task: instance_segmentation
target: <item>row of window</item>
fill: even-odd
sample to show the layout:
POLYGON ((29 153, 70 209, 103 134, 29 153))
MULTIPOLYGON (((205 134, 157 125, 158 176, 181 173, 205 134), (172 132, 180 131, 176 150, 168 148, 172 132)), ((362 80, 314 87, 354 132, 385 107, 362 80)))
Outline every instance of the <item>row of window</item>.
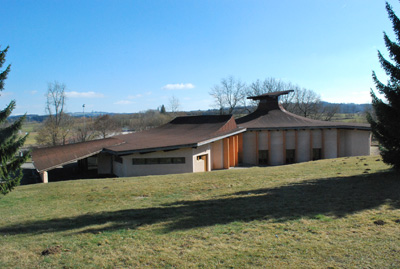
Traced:
POLYGON ((133 158, 132 160, 132 164, 135 165, 143 165, 162 164, 184 164, 185 162, 185 157, 165 157, 161 158, 133 158))
MULTIPOLYGON (((260 165, 268 165, 268 150, 259 150, 258 154, 259 160, 258 160, 260 165)), ((294 149, 287 149, 286 152, 286 164, 290 164, 295 163, 295 158, 296 154, 294 149)), ((317 160, 322 159, 322 149, 320 148, 313 148, 312 155, 312 160, 317 160)))

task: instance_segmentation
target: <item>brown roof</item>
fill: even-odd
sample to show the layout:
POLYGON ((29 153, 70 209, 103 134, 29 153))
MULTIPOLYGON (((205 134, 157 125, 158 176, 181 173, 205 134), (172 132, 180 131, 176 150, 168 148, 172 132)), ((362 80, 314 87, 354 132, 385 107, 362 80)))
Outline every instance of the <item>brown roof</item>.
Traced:
POLYGON ((32 158, 34 165, 39 172, 43 171, 47 171, 71 162, 94 155, 104 150, 111 153, 121 155, 136 152, 146 152, 158 150, 165 150, 186 147, 194 147, 245 131, 245 128, 238 127, 234 119, 231 115, 223 115, 221 116, 197 116, 179 117, 164 125, 156 128, 141 132, 124 135, 120 135, 109 138, 51 147, 34 149, 32 153, 32 158))
POLYGON ((246 130, 243 128, 239 128, 231 115, 220 115, 218 116, 193 116, 179 117, 164 125, 156 128, 141 132, 117 136, 120 139, 126 142, 126 143, 119 145, 106 147, 106 151, 118 154, 128 154, 136 152, 147 152, 159 150, 165 150, 186 147, 192 147, 202 145, 200 144, 210 142, 214 139, 219 139, 225 136, 229 136, 246 130))
POLYGON ((96 154, 100 152, 105 147, 113 145, 118 145, 124 142, 117 138, 107 138, 105 139, 101 139, 78 143, 42 148, 37 148, 32 151, 32 157, 33 163, 35 167, 39 172, 44 171, 50 170, 55 168, 77 160, 85 158, 96 154))
POLYGON ((326 128, 355 129, 370 130, 370 124, 345 123, 315 120, 296 115, 285 110, 282 106, 278 104, 278 97, 283 94, 286 94, 292 91, 283 91, 281 92, 270 93, 258 96, 251 97, 251 99, 260 100, 257 110, 250 114, 236 120, 238 126, 247 128, 249 130, 256 130, 263 129, 267 130, 288 129, 303 129, 326 128))

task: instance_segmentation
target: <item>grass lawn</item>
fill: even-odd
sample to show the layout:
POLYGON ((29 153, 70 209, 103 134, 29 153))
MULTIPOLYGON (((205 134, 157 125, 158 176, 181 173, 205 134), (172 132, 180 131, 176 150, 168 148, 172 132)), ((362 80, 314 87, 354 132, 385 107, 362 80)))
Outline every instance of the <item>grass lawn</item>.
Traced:
POLYGON ((86 180, 81 180, 22 186, 0 199, 0 267, 66 267, 232 267, 353 268, 400 268, 400 178, 380 161, 378 156, 327 160, 276 167, 239 169, 192 174, 86 180))

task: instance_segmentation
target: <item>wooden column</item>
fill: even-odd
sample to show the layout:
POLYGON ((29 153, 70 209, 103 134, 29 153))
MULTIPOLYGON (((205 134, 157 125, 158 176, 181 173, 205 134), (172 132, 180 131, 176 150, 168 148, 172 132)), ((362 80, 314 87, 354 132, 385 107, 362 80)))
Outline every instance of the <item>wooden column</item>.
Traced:
POLYGON ((48 183, 48 172, 46 171, 44 171, 40 173, 40 176, 42 180, 42 183, 48 183))
POLYGON ((238 136, 238 161, 239 163, 243 163, 243 133, 240 133, 238 136))
POLYGON ((235 161, 236 163, 235 158, 236 157, 235 150, 235 144, 234 137, 232 136, 230 137, 229 138, 229 167, 234 167, 235 165, 235 161))
POLYGON ((229 138, 225 138, 224 140, 223 138, 223 168, 225 169, 229 169, 229 138))

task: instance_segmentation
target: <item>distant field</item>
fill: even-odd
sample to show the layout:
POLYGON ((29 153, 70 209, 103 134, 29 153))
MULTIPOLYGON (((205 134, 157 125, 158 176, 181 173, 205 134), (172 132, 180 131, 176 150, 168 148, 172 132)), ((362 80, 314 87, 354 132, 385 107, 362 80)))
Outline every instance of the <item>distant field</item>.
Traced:
POLYGON ((366 116, 364 113, 354 113, 348 114, 342 113, 338 113, 330 120, 334 121, 343 122, 364 123, 368 123, 366 116))
POLYGON ((73 181, 21 186, 0 200, 0 267, 34 268, 39 267, 59 268, 100 267, 120 268, 133 267, 152 267, 249 268, 253 267, 274 268, 400 268, 400 178, 381 162, 379 156, 333 159, 277 167, 236 169, 204 173, 130 178, 117 178, 73 181))
POLYGON ((26 140, 24 146, 27 147, 36 145, 36 137, 38 134, 38 129, 40 128, 41 124, 42 123, 34 122, 24 122, 24 123, 21 130, 21 135, 24 135, 25 133, 29 133, 29 135, 26 140))

